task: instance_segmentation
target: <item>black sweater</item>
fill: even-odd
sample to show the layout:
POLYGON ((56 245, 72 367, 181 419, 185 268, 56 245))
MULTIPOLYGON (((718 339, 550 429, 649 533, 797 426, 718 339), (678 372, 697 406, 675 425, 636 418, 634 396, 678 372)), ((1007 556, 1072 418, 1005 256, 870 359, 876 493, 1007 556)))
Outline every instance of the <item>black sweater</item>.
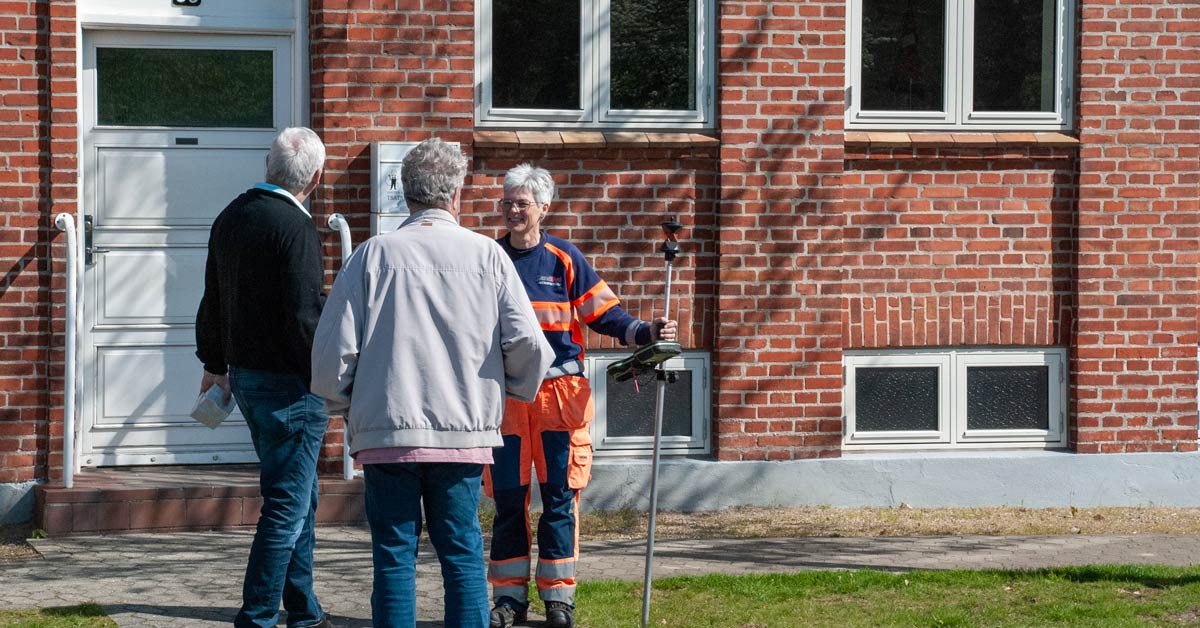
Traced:
POLYGON ((310 381, 312 341, 323 303, 323 265, 320 239, 313 220, 288 199, 263 189, 252 188, 231 202, 214 221, 208 245, 204 292, 196 319, 197 355, 209 373, 225 374, 228 366, 298 375, 310 381))

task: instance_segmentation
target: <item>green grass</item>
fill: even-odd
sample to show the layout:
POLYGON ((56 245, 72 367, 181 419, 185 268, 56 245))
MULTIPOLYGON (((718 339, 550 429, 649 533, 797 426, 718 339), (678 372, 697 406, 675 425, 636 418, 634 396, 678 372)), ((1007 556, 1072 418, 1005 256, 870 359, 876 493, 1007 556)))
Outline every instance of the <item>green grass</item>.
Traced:
MULTIPOLYGON (((1200 568, 1102 566, 1021 571, 928 571, 894 574, 871 571, 807 572, 800 574, 684 577, 655 580, 651 600, 651 625, 657 627, 789 628, 840 628, 890 626, 942 628, 1025 627, 1068 626, 1106 628, 1166 626, 1200 626, 1200 568)), ((608 628, 641 626, 641 582, 586 582, 578 587, 578 623, 581 628, 608 628)))
POLYGON ((107 617, 102 607, 94 603, 75 606, 27 610, 0 610, 0 628, 116 628, 116 623, 107 617))
MULTIPOLYGON (((1127 566, 1100 566, 1022 571, 926 571, 894 574, 871 571, 828 571, 781 575, 718 575, 656 579, 652 598, 651 625, 660 628, 777 628, 794 627, 817 628, 898 627, 943 628, 1010 627, 1039 628, 1052 626, 1110 628, 1145 627, 1200 627, 1200 567, 1182 568, 1127 566)), ((579 628, 627 628, 640 626, 641 582, 582 582, 577 590, 579 628)), ((116 628, 99 605, 86 605, 23 611, 0 611, 0 628, 116 628)))

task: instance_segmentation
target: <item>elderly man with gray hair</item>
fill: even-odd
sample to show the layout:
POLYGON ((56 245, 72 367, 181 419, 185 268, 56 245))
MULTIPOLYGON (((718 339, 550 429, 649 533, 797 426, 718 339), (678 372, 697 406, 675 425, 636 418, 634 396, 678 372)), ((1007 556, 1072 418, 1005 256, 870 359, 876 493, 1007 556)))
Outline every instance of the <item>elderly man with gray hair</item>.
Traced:
POLYGON ((506 396, 532 401, 554 357, 515 269, 505 252, 492 240, 457 224, 467 161, 458 150, 434 138, 420 143, 403 159, 401 180, 411 215, 396 231, 372 237, 359 247, 340 271, 316 330, 312 357, 313 391, 326 398, 327 411, 346 414, 350 452, 364 467, 366 512, 372 536, 374 583, 371 601, 374 627, 413 627, 416 621, 415 562, 423 515, 443 571, 445 626, 483 628, 489 623, 487 585, 477 510, 484 466, 492 463, 492 448, 502 446, 500 427, 506 396))
POLYGON ((281 603, 287 612, 287 628, 327 628, 330 623, 313 590, 314 521, 318 498, 317 461, 328 421, 320 398, 309 393, 310 357, 313 335, 321 311, 324 269, 320 236, 303 202, 319 185, 326 153, 320 138, 310 128, 294 127, 283 130, 274 141, 266 160, 266 179, 233 200, 215 219, 209 240, 204 292, 196 318, 197 355, 205 367, 200 392, 219 386, 227 403, 232 393, 246 421, 260 464, 260 485, 263 501, 243 583, 243 603, 233 623, 238 628, 274 628, 281 603))

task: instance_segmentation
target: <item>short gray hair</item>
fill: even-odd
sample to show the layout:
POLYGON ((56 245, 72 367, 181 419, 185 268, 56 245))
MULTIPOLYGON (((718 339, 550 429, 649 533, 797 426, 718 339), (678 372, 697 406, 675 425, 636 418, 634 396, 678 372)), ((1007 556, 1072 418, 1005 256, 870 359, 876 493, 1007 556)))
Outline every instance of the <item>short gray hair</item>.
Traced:
POLYGON ((539 205, 545 205, 553 200, 555 185, 552 177, 548 171, 542 168, 534 166, 528 163, 523 163, 507 171, 504 180, 503 187, 506 192, 513 192, 523 190, 530 192, 539 205))
POLYGON ((275 138, 267 158, 266 181, 279 186, 293 193, 298 193, 304 189, 324 163, 326 154, 324 145, 318 135, 307 127, 291 127, 285 129, 275 138))
POLYGON ((448 209, 456 191, 463 186, 467 169, 467 161, 461 151, 443 142, 437 138, 431 138, 423 141, 407 153, 402 162, 401 177, 405 200, 411 204, 448 209))

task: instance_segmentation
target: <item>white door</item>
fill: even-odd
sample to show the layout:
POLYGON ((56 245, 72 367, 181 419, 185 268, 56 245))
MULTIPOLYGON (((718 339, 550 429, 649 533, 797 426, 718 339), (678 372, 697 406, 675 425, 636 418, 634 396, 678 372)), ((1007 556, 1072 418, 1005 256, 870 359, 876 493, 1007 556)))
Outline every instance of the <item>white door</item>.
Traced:
POLYGON ((189 417, 203 369, 194 354, 194 319, 202 291, 208 232, 215 215, 235 196, 263 178, 265 154, 276 132, 292 124, 295 98, 291 36, 152 33, 133 31, 84 31, 82 116, 82 212, 91 225, 85 232, 94 253, 85 256, 83 329, 80 352, 81 462, 86 466, 111 465, 247 462, 256 460, 244 420, 236 413, 217 429, 206 428, 189 417))

